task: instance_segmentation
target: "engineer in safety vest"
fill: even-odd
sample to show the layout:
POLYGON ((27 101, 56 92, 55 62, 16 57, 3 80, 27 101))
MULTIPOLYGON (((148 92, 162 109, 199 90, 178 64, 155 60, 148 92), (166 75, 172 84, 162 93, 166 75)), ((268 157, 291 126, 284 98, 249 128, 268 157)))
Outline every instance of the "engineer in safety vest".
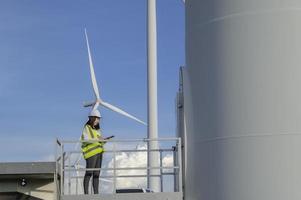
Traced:
MULTIPOLYGON (((86 167, 87 169, 92 168, 101 168, 103 154, 104 150, 103 146, 105 142, 96 141, 92 143, 90 142, 82 142, 82 146, 81 146, 84 159, 86 160, 86 167)), ((113 136, 107 138, 103 138, 101 133, 100 130, 100 125, 99 125, 101 117, 100 112, 97 110, 92 110, 90 114, 89 115, 89 119, 87 123, 85 124, 81 138, 81 140, 106 140, 112 138, 113 136)), ((100 170, 94 170, 92 171, 86 171, 84 178, 83 184, 84 186, 84 194, 88 194, 89 183, 92 176, 93 178, 93 188, 94 194, 98 194, 99 184, 99 180, 100 170)))

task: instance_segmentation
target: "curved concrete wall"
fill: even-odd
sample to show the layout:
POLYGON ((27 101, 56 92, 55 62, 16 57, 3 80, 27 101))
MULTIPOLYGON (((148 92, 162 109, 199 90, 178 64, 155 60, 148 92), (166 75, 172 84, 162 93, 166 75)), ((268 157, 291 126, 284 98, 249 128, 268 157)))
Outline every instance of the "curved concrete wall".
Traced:
POLYGON ((301 199, 301 59, 301 0, 186 0, 186 51, 187 77, 183 84, 190 85, 188 89, 184 90, 184 100, 187 140, 187 171, 185 196, 187 200, 281 200, 285 199, 294 200, 301 199))

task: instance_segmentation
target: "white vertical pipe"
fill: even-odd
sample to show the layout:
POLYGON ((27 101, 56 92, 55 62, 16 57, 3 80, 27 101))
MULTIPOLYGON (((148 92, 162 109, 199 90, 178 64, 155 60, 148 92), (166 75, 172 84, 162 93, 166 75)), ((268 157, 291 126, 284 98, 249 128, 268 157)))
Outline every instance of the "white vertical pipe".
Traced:
MULTIPOLYGON (((147 52, 147 60, 148 68, 147 66, 148 82, 148 138, 151 139, 158 138, 158 124, 157 115, 158 117, 157 108, 157 45, 156 14, 156 0, 148 0, 147 5, 147 30, 148 28, 147 35, 148 39, 147 52)), ((153 152, 148 151, 148 167, 159 167, 159 159, 158 152, 153 152)), ((148 187, 156 192, 160 191, 160 177, 148 177, 148 187)), ((148 141, 148 149, 158 149, 158 141, 148 141)), ((159 175, 161 170, 156 169, 148 169, 148 175, 159 175)))

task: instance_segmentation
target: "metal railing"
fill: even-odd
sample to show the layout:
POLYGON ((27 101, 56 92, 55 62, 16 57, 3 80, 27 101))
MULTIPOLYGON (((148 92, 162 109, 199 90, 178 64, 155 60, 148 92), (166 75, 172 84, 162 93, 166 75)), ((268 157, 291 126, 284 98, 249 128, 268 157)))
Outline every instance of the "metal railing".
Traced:
MULTIPOLYGON (((112 172, 107 175, 100 175, 100 180, 105 180, 111 183, 112 193, 116 193, 117 187, 117 179, 127 178, 133 180, 141 178, 147 179, 154 176, 159 177, 161 185, 161 190, 158 192, 165 192, 165 186, 169 188, 173 188, 173 192, 182 192, 182 165, 181 139, 179 138, 161 138, 157 139, 135 139, 113 140, 106 141, 105 150, 102 157, 108 157, 112 166, 103 167, 99 168, 90 168, 88 169, 79 164, 84 160, 80 148, 81 142, 91 143, 95 143, 96 140, 84 140, 79 141, 65 140, 56 140, 56 175, 59 187, 58 191, 60 195, 83 194, 82 189, 82 181, 84 177, 83 173, 87 171, 101 170, 101 172, 112 172), (117 156, 124 154, 132 155, 132 152, 144 156, 146 161, 145 166, 141 167, 141 163, 137 163, 138 167, 134 166, 128 167, 121 167, 117 165, 117 156), (159 156, 158 167, 148 167, 147 160, 148 152, 158 152, 159 156), (156 141, 160 144, 158 149, 148 149, 147 144, 152 141, 156 141), (164 166, 163 159, 167 156, 172 157, 172 165, 164 166), (146 170, 154 170, 155 168, 158 173, 149 175, 146 170), (140 171, 143 173, 133 174, 128 174, 125 172, 129 172, 132 170, 140 171), (167 183, 164 182, 164 176, 173 176, 172 182, 170 178, 169 178, 167 183), (146 147, 144 148, 139 148, 132 144, 137 144, 146 147), (169 186, 173 183, 173 187, 169 186)), ((97 140, 99 142, 105 142, 101 140, 97 140)), ((104 162, 102 166, 106 166, 104 162)), ((90 189, 92 192, 92 187, 90 189)))

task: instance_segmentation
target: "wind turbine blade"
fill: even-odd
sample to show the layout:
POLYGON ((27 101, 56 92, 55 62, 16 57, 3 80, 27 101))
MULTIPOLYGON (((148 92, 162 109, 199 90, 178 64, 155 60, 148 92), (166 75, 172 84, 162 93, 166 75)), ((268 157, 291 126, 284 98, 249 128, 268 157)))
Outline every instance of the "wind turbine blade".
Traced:
POLYGON ((107 108, 112 110, 113 111, 114 111, 125 116, 134 120, 145 125, 147 125, 146 123, 133 116, 122 110, 121 109, 114 106, 106 102, 101 102, 101 106, 102 105, 107 108))
POLYGON ((89 107, 94 105, 96 103, 94 102, 84 102, 83 105, 85 107, 89 107))
POLYGON ((97 101, 93 107, 93 110, 97 110, 99 106, 99 102, 97 101))
POLYGON ((89 59, 90 68, 90 72, 91 78, 92 83, 95 96, 98 99, 100 99, 99 91, 95 75, 94 68, 92 60, 90 48, 89 43, 88 37, 86 29, 85 30, 85 34, 87 46, 89 59))

